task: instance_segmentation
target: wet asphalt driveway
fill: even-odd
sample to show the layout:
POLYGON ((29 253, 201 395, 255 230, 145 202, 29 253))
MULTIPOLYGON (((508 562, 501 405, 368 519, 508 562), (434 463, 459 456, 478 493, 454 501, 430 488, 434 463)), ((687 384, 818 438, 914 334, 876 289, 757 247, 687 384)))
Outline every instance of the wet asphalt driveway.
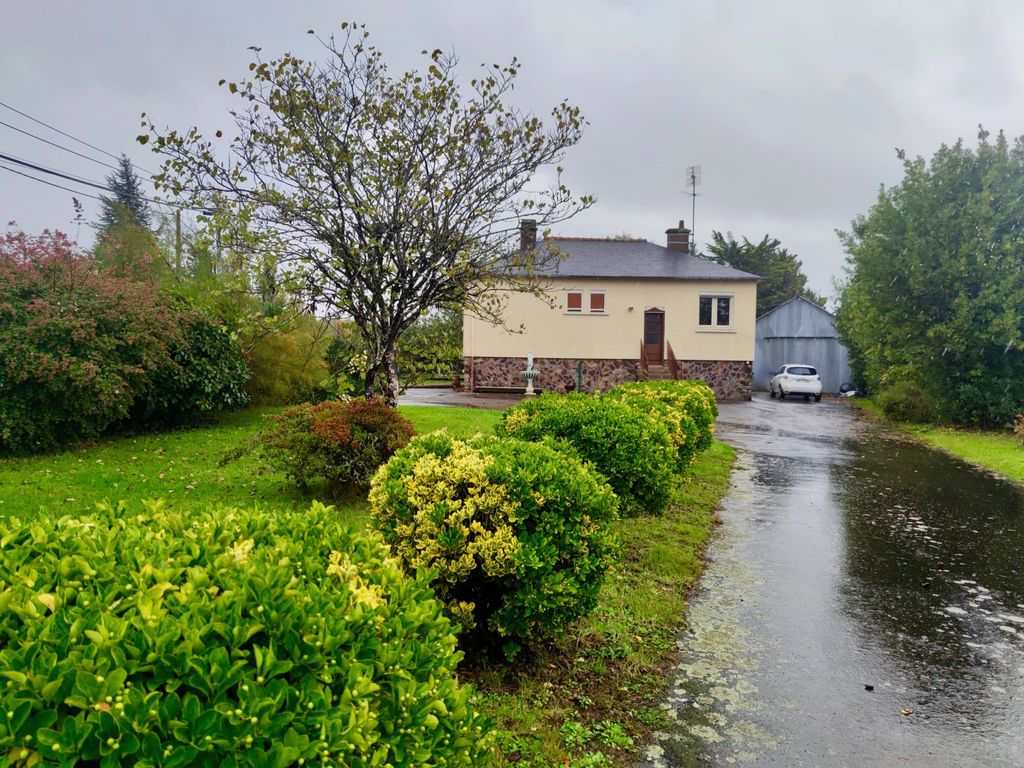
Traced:
POLYGON ((1024 766, 1024 493, 1018 488, 858 419, 843 401, 774 401, 759 395, 753 402, 722 405, 717 435, 741 450, 731 489, 724 502, 722 528, 709 553, 711 562, 690 610, 691 629, 680 640, 681 657, 666 706, 674 723, 647 748, 646 765, 881 766, 1024 766))

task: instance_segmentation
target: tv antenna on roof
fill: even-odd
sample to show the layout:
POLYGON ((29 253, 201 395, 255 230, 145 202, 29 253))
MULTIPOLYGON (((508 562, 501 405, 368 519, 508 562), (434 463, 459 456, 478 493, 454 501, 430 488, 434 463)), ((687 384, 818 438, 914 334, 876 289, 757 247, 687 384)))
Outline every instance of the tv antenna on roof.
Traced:
POLYGON ((695 219, 695 205, 697 196, 696 187, 701 184, 701 164, 686 167, 687 184, 690 188, 690 195, 692 199, 691 224, 691 245, 690 252, 696 254, 695 219))

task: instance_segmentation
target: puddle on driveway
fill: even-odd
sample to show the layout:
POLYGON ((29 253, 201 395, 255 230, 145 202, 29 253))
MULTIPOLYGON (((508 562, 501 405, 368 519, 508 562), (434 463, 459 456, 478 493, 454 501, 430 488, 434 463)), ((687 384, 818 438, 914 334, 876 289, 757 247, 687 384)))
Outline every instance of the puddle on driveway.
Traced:
POLYGON ((691 629, 680 640, 681 654, 665 707, 675 726, 657 736, 647 750, 646 766, 731 765, 788 766, 1024 766, 1024 492, 968 466, 854 419, 844 403, 775 402, 762 397, 750 403, 723 405, 718 434, 740 449, 739 465, 724 505, 722 530, 709 552, 711 563, 689 613, 691 629))

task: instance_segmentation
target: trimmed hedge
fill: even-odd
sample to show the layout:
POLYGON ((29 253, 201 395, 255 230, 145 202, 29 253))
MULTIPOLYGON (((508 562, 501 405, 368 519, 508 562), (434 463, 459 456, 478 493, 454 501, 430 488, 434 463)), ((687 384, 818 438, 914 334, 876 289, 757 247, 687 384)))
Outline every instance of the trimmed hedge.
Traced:
POLYGON ((578 456, 591 464, 606 477, 620 500, 620 513, 624 516, 643 514, 661 514, 667 506, 672 490, 677 454, 665 425, 645 412, 613 399, 576 393, 566 395, 546 394, 527 400, 506 410, 496 429, 499 436, 509 436, 532 441, 548 438, 567 443, 578 456))
POLYGON ((373 520, 408 572, 431 571, 437 594, 469 632, 470 643, 501 645, 511 659, 523 645, 560 635, 568 623, 588 613, 596 603, 605 570, 612 564, 618 547, 611 525, 616 516, 617 499, 603 478, 572 457, 543 444, 479 437, 469 442, 458 440, 443 431, 417 437, 375 474, 370 493, 373 520))
POLYGON ((272 468, 283 472, 301 488, 321 479, 326 483, 325 491, 329 496, 337 494, 346 486, 367 486, 374 472, 397 450, 407 444, 415 433, 413 425, 395 409, 379 398, 361 399, 331 400, 314 405, 305 404, 289 408, 279 415, 269 417, 276 423, 243 448, 241 452, 257 450, 272 468))
POLYGON ((687 469, 697 455, 699 431, 695 421, 687 410, 679 408, 659 398, 658 393, 649 389, 617 389, 608 392, 604 396, 630 406, 648 414, 652 418, 663 423, 667 428, 676 455, 675 471, 682 473, 687 469))
POLYGON ((625 383, 616 388, 613 392, 620 392, 655 398, 689 415, 697 426, 697 451, 707 450, 713 442, 715 421, 718 415, 717 403, 712 389, 704 381, 690 380, 679 380, 675 381, 650 381, 625 383))
POLYGON ((380 540, 345 530, 333 510, 316 504, 308 511, 269 514, 241 510, 168 511, 157 501, 139 512, 103 504, 92 517, 30 520, 1 519, 0 594, 0 704, 8 716, 0 721, 0 754, 19 764, 194 766, 279 766, 317 762, 355 766, 480 765, 488 758, 487 725, 470 705, 468 690, 459 686, 454 671, 460 657, 453 628, 422 575, 407 579, 380 540))

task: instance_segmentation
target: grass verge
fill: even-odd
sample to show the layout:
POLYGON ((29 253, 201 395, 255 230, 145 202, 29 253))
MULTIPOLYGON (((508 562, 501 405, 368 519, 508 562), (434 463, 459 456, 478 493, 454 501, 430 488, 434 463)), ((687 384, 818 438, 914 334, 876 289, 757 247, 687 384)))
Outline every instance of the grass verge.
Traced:
POLYGON ((688 474, 682 479, 672 504, 664 516, 622 520, 617 524, 624 547, 622 563, 607 579, 595 611, 571 630, 567 639, 520 664, 472 670, 463 674, 481 693, 483 708, 499 724, 500 765, 514 764, 519 768, 622 766, 634 764, 651 731, 668 726, 668 719, 659 705, 666 695, 667 669, 676 657, 676 638, 685 625, 687 599, 704 568, 703 554, 717 522, 716 510, 727 488, 735 451, 717 440, 711 449, 698 457, 688 474))
POLYGON ((988 430, 976 430, 920 424, 899 423, 887 418, 876 404, 867 399, 853 399, 853 403, 873 419, 883 422, 918 440, 1013 481, 1024 483, 1024 451, 1014 435, 1006 431, 988 430))

